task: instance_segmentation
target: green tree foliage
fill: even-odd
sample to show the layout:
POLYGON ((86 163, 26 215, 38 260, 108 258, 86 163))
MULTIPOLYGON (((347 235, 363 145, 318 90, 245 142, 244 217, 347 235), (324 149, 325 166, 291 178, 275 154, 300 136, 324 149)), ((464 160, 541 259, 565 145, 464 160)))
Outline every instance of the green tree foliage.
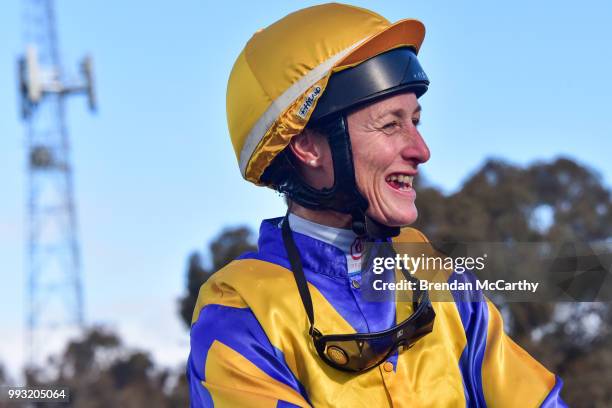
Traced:
POLYGON ((6 385, 10 384, 10 381, 7 374, 3 364, 0 361, 0 385, 6 385))
POLYGON ((179 300, 180 315, 182 320, 188 328, 190 327, 193 313, 199 290, 202 284, 211 276, 212 272, 203 267, 200 255, 197 253, 193 253, 189 256, 188 263, 186 293, 179 300))
POLYGON ((447 196, 432 186, 417 186, 418 193, 417 204, 420 215, 414 227, 421 229, 432 241, 456 241, 471 242, 478 241, 515 242, 576 240, 587 241, 604 240, 612 237, 612 205, 610 192, 594 172, 568 159, 561 158, 551 163, 536 163, 524 169, 498 160, 489 160, 465 182, 460 190, 447 196), (552 214, 553 222, 550 228, 541 229, 535 219, 540 209, 546 209, 552 214))
MULTIPOLYGON (((126 347, 115 333, 100 327, 95 327, 86 331, 83 338, 71 340, 60 355, 50 359, 50 364, 43 367, 31 368, 26 371, 26 381, 28 386, 61 386, 68 387, 70 391, 70 403, 64 406, 79 408, 134 407, 150 407, 154 408, 183 407, 188 406, 188 389, 182 368, 172 373, 167 369, 157 369, 149 354, 140 350, 133 350, 126 347)), ((40 403, 34 406, 47 406, 40 403)))
POLYGON ((228 228, 221 232, 212 242, 209 247, 209 251, 212 260, 212 264, 210 269, 205 268, 202 264, 201 256, 197 253, 192 253, 189 257, 188 261, 186 293, 179 300, 180 310, 180 314, 183 321, 188 328, 191 326, 192 315, 195 307, 199 290, 202 284, 216 271, 220 269, 243 253, 256 250, 256 246, 253 242, 253 234, 248 228, 244 227, 228 228))

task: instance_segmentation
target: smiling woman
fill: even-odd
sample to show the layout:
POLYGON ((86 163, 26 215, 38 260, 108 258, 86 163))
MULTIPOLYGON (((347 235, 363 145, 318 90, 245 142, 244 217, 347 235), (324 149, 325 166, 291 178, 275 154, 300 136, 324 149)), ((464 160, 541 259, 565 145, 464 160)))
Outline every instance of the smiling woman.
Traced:
MULTIPOLYGON (((510 340, 505 334, 500 314, 491 302, 430 302, 428 291, 413 285, 408 303, 399 301, 392 292, 385 292, 374 301, 366 296, 367 285, 373 281, 371 266, 358 251, 364 242, 428 242, 420 232, 407 226, 417 219, 416 194, 412 184, 420 166, 430 158, 430 152, 417 127, 421 116, 419 100, 430 84, 416 56, 424 37, 424 25, 417 20, 402 20, 393 24, 369 10, 338 4, 324 4, 295 12, 255 34, 237 59, 228 82, 227 105, 230 134, 242 174, 249 181, 275 189, 290 199, 287 216, 262 221, 257 252, 244 254, 219 271, 202 286, 192 320, 191 347, 188 369, 192 406, 299 406, 336 407, 437 406, 502 407, 563 406, 559 393, 563 383, 510 340)), ((397 283, 396 268, 386 268, 375 275, 378 286, 397 283)), ((467 274, 442 275, 450 281, 468 281, 467 274)), ((408 274, 405 281, 418 281, 408 274)))

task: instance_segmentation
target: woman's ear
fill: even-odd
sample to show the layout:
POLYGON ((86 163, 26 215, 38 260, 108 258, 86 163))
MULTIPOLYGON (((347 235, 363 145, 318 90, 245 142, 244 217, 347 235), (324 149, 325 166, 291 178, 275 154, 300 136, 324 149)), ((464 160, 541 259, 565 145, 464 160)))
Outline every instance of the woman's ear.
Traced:
POLYGON ((304 129, 304 131, 291 139, 289 146, 290 151, 295 164, 305 181, 313 187, 318 189, 331 187, 334 181, 332 160, 330 147, 326 137, 319 133, 310 129, 304 129))
POLYGON ((304 131, 292 138, 289 147, 295 158, 300 164, 311 167, 317 167, 322 157, 321 137, 314 132, 308 129, 304 129, 304 131))

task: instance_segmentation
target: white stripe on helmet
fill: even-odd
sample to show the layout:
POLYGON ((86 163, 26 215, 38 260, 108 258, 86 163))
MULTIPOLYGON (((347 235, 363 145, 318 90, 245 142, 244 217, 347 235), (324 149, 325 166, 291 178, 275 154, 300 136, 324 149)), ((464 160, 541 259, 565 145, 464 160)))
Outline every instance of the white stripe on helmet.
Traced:
POLYGON ((247 165, 254 151, 261 140, 277 118, 299 97, 303 94, 318 81, 324 77, 334 65, 351 51, 363 42, 366 37, 331 57, 313 69, 291 86, 273 102, 255 124, 247 136, 245 143, 240 154, 239 164, 242 175, 246 178, 246 171, 247 165))

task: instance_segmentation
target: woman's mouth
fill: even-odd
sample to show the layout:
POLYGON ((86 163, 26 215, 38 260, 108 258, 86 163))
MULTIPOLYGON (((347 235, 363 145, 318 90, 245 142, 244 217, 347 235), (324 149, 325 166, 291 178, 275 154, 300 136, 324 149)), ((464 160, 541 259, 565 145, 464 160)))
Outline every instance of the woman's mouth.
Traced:
POLYGON ((393 188, 400 191, 408 191, 412 189, 412 185, 414 177, 410 175, 402 173, 394 173, 386 177, 385 181, 393 188))

